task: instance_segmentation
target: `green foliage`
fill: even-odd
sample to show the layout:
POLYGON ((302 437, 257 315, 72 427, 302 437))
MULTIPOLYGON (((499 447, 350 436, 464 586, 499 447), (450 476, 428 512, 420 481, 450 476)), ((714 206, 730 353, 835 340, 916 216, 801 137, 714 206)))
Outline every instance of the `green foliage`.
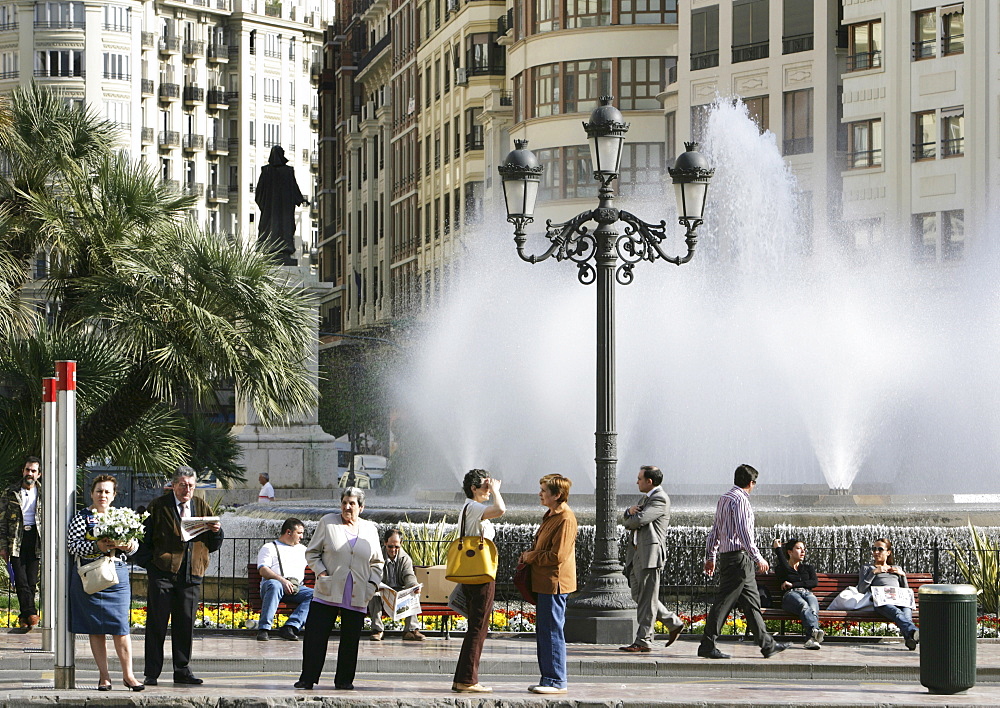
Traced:
POLYGON ((404 549, 412 558, 415 566, 429 566, 445 564, 447 557, 447 549, 449 545, 457 536, 457 529, 453 528, 449 530, 446 518, 443 514, 437 523, 432 520, 433 510, 428 510, 427 522, 412 522, 407 515, 404 522, 399 526, 404 535, 402 542, 404 549))
POLYGON ((392 350, 385 346, 352 344, 329 348, 320 353, 320 380, 319 421, 324 430, 337 437, 348 434, 356 444, 356 453, 385 454, 383 446, 388 440, 389 409, 385 374, 392 350))
POLYGON ((188 418, 185 434, 189 448, 187 457, 188 463, 192 468, 200 472, 211 471, 227 490, 235 482, 244 482, 246 478, 246 468, 237 462, 242 450, 228 425, 215 422, 200 414, 194 414, 188 418))
POLYGON ((967 582, 979 590, 979 605, 985 612, 996 614, 1000 608, 1000 547, 996 542, 981 534, 970 521, 969 530, 973 545, 971 552, 968 556, 958 543, 955 543, 955 550, 949 551, 967 582))

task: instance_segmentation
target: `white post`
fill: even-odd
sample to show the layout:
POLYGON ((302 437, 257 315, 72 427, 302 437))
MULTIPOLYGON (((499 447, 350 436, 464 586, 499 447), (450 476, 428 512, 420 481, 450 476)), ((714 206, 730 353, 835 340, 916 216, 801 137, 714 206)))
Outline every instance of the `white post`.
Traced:
MULTIPOLYGON (((45 376, 42 380, 42 470, 43 510, 49 513, 56 508, 57 466, 57 414, 56 410, 57 392, 57 378, 45 376)), ((41 584, 42 594, 42 615, 41 622, 43 651, 53 651, 53 634, 56 600, 56 540, 59 535, 54 526, 42 530, 43 554, 42 567, 43 575, 41 584)))
POLYGON ((76 361, 56 361, 57 389, 57 418, 58 460, 56 502, 53 507, 53 512, 48 533, 56 538, 55 587, 55 665, 54 676, 56 689, 75 689, 74 635, 69 628, 69 573, 71 569, 71 560, 68 553, 66 531, 75 508, 76 496, 76 361))

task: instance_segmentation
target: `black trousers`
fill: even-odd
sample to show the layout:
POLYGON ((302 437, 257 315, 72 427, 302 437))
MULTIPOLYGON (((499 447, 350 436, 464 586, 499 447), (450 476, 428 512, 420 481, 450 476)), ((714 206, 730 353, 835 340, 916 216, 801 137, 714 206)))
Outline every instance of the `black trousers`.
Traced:
POLYGON ((163 648, 169 620, 171 631, 173 669, 175 674, 191 674, 189 666, 192 652, 193 627, 201 592, 201 584, 176 579, 174 575, 151 567, 148 572, 148 603, 145 639, 145 666, 144 673, 147 678, 158 678, 162 670, 164 657, 163 648))
POLYGON ((300 681, 314 684, 318 683, 324 667, 330 636, 339 615, 341 619, 341 630, 334 683, 338 686, 352 685, 356 672, 360 638, 366 613, 349 610, 320 603, 313 600, 310 605, 303 643, 303 659, 300 681))
POLYGON ((23 531, 19 555, 9 557, 15 576, 15 587, 19 605, 21 619, 26 622, 29 616, 39 614, 35 602, 35 592, 38 584, 40 561, 36 554, 39 539, 37 530, 23 531))
POLYGON ((723 625, 732 609, 738 604, 745 615, 748 626, 754 637, 757 645, 763 650, 769 650, 775 642, 772 636, 768 633, 760 611, 760 601, 755 579, 754 562, 747 553, 741 551, 720 554, 717 563, 717 572, 719 579, 719 585, 714 602, 708 615, 701 644, 704 649, 715 648, 716 639, 721 633, 723 625))
POLYGON ((467 628, 453 679, 455 683, 473 685, 479 682, 478 669, 483 648, 488 635, 495 594, 495 581, 474 585, 463 584, 468 609, 467 628))

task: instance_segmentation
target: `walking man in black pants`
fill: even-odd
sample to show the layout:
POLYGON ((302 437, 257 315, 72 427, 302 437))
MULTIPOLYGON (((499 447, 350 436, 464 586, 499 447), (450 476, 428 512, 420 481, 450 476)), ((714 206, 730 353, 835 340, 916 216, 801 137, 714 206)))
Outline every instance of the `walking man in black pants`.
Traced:
POLYGON ((10 561, 14 574, 14 582, 20 610, 19 625, 23 632, 28 632, 39 623, 39 613, 34 599, 39 577, 39 570, 42 553, 41 535, 42 521, 42 504, 40 459, 32 456, 26 458, 22 471, 22 480, 5 490, 0 506, 0 557, 5 562, 10 561))
POLYGON ((788 645, 776 642, 767 631, 760 610, 760 600, 755 580, 754 565, 762 573, 768 572, 769 566, 754 542, 754 516, 748 495, 756 486, 758 471, 745 463, 735 470, 733 488, 719 499, 713 524, 707 539, 705 573, 711 577, 715 572, 717 563, 719 568, 719 587, 712 607, 707 618, 703 638, 698 650, 698 656, 713 659, 727 659, 731 657, 716 648, 716 641, 731 610, 738 604, 765 659, 786 649, 788 645))

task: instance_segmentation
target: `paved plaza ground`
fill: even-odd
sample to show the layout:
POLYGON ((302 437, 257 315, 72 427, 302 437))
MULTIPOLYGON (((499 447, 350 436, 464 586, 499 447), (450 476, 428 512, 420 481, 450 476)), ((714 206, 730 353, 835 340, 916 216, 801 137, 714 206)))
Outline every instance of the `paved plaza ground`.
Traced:
MULTIPOLYGON (((58 691, 53 686, 52 655, 41 651, 41 636, 35 631, 30 634, 0 633, 0 706, 69 705, 106 706, 358 706, 582 706, 820 706, 1000 706, 1000 642, 982 639, 978 645, 978 684, 965 695, 941 696, 929 694, 919 681, 920 652, 909 652, 898 641, 840 642, 828 640, 821 651, 807 651, 798 643, 771 660, 763 660, 752 643, 724 642, 720 647, 734 659, 717 661, 696 658, 697 639, 683 637, 667 650, 660 641, 655 652, 636 656, 624 654, 609 646, 573 645, 569 647, 570 690, 567 695, 548 698, 526 692, 538 679, 533 637, 493 637, 487 642, 481 666, 481 681, 495 689, 488 697, 461 695, 450 692, 451 680, 462 638, 431 637, 424 643, 402 642, 398 634, 376 644, 363 637, 355 692, 334 691, 332 681, 337 641, 332 639, 325 673, 314 691, 294 690, 301 659, 301 643, 278 640, 256 642, 252 631, 239 636, 202 633, 196 638, 192 669, 207 682, 201 687, 174 687, 167 672, 158 685, 135 695, 126 692, 117 673, 112 693, 96 692, 97 675, 86 638, 76 640, 77 689, 58 691)), ((143 636, 135 635, 136 675, 142 676, 143 636)))

